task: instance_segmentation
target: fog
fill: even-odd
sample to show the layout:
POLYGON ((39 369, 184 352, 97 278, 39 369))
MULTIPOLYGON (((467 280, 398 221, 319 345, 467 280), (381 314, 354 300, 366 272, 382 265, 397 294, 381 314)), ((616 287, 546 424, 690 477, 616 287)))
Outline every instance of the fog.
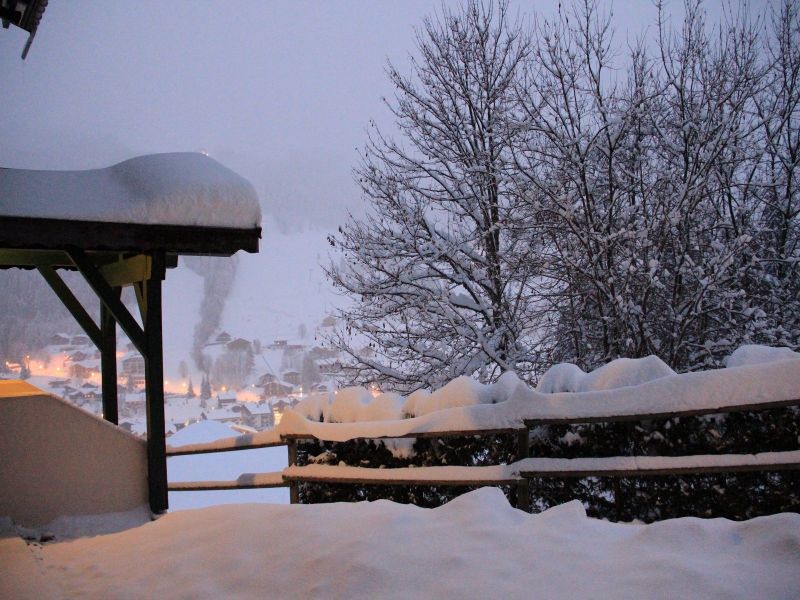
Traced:
MULTIPOLYGON (((391 133, 393 120, 380 98, 392 96, 384 71, 387 59, 408 73, 409 55, 414 49, 414 29, 426 16, 442 10, 442 3, 432 0, 320 2, 109 2, 73 1, 49 3, 27 60, 19 59, 27 34, 13 27, 0 33, 0 67, 2 74, 0 124, 0 166, 23 168, 76 169, 103 167, 139 154, 178 151, 203 151, 253 181, 265 207, 285 229, 306 224, 330 227, 359 207, 359 193, 350 176, 371 119, 391 133)), ((651 4, 644 0, 628 0, 614 3, 615 22, 623 40, 655 15, 651 4)), ((551 16, 560 3, 551 0, 511 5, 525 15, 551 16)))

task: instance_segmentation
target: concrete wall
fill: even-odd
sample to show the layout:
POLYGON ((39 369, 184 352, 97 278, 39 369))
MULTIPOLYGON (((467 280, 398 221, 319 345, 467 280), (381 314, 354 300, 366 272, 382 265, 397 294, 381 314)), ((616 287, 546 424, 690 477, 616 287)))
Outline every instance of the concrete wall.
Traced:
POLYGON ((128 511, 148 503, 146 446, 143 441, 103 420, 24 382, 0 380, 0 516, 11 516, 16 523, 28 526, 40 526, 60 516, 94 514, 128 511))

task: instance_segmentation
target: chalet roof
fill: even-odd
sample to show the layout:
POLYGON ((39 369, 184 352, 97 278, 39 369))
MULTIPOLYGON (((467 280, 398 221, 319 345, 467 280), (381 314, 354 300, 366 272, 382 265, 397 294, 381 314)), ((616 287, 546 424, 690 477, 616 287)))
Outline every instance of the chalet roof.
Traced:
POLYGON ((138 157, 107 168, 84 171, 44 171, 0 168, 0 266, 37 266, 35 260, 53 259, 53 251, 73 247, 92 253, 138 253, 159 250, 172 254, 231 255, 239 250, 257 253, 260 234, 260 209, 257 196, 249 182, 207 156, 191 153, 172 153, 138 157))

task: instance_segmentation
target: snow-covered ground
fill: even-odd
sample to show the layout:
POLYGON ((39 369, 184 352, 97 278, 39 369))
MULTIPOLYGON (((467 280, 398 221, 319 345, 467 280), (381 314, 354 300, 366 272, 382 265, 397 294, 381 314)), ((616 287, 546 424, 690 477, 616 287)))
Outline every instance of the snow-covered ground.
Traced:
POLYGON ((585 598, 726 598, 797 598, 800 594, 800 514, 782 514, 740 522, 684 518, 649 524, 617 524, 588 518, 577 500, 533 516, 510 507, 500 489, 484 488, 462 496, 439 508, 427 509, 385 501, 353 504, 223 506, 168 514, 153 522, 112 534, 25 545, 17 538, 0 539, 0 558, 15 570, 0 577, 0 592, 34 590, 45 600, 48 596, 91 599, 318 598, 526 598, 570 599, 585 598))

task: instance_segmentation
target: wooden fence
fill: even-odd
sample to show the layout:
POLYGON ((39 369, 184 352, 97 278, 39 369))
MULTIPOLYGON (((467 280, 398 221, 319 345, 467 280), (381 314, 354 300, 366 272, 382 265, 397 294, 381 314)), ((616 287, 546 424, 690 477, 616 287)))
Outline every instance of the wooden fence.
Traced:
POLYGON ((517 486, 517 508, 530 511, 530 479, 546 477, 560 478, 601 477, 627 477, 800 469, 800 450, 740 455, 731 454, 661 457, 657 456, 627 456, 565 459, 540 457, 530 458, 530 428, 542 425, 634 421, 748 411, 756 411, 800 405, 800 397, 778 401, 773 400, 725 406, 711 404, 664 412, 657 409, 621 412, 599 416, 590 411, 565 417, 525 419, 519 428, 428 431, 397 436, 363 435, 352 439, 440 438, 507 434, 516 436, 517 456, 525 458, 508 465, 461 467, 428 466, 385 469, 326 465, 297 466, 297 446, 300 441, 318 439, 310 434, 289 434, 273 440, 251 443, 246 441, 220 448, 216 443, 195 445, 188 449, 174 448, 167 451, 169 457, 214 452, 247 450, 266 447, 287 446, 288 468, 280 472, 245 474, 232 481, 200 481, 169 484, 169 491, 223 490, 278 487, 289 487, 291 503, 298 503, 298 483, 327 483, 365 485, 424 485, 473 487, 503 485, 517 486))

